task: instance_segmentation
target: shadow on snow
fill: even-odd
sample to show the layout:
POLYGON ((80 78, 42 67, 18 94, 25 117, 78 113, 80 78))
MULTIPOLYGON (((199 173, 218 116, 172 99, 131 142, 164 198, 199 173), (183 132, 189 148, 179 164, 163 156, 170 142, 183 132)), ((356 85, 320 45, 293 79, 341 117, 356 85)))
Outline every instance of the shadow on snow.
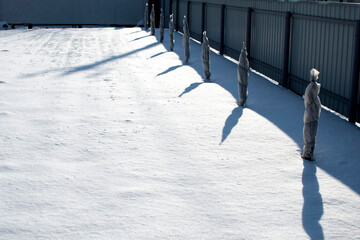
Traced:
POLYGON ((160 43, 152 43, 141 48, 135 49, 126 53, 115 56, 105 59, 101 61, 98 61, 94 63, 80 66, 72 68, 61 75, 64 76, 68 75, 81 71, 85 71, 99 66, 104 64, 118 59, 123 58, 136 53, 153 47, 159 44, 160 43))
MULTIPOLYGON (((319 221, 323 214, 323 204, 316 175, 317 166, 340 181, 360 195, 360 163, 359 159, 360 153, 360 149, 354 143, 360 143, 360 131, 357 127, 343 120, 334 114, 323 109, 319 123, 315 153, 316 163, 304 161, 303 178, 302 176, 304 204, 302 213, 303 217, 303 227, 311 239, 324 239, 323 231, 319 221)), ((247 102, 247 108, 262 116, 274 124, 292 139, 299 146, 299 156, 303 145, 303 134, 302 136, 303 122, 304 106, 302 97, 296 95, 290 91, 267 80, 255 72, 250 72, 249 95, 247 102)), ((237 66, 236 64, 211 51, 211 77, 210 82, 217 84, 229 92, 234 98, 234 102, 238 100, 237 73, 237 66), (220 70, 217 66, 221 66, 220 70)), ((231 114, 226 119, 222 132, 221 144, 225 141, 233 129, 238 123, 243 113, 243 108, 239 107, 235 107, 231 114)), ((201 45, 191 40, 191 53, 189 65, 203 77, 203 71, 200 58, 201 50, 201 45)), ((175 43, 174 52, 178 54, 181 60, 183 56, 181 42, 182 34, 175 34, 175 43)), ((196 89, 202 83, 193 83, 178 96, 180 97, 187 93, 196 89)), ((169 51, 169 46, 165 46, 169 51)))
POLYGON ((163 75, 164 75, 181 67, 183 67, 183 65, 178 65, 170 67, 168 69, 156 75, 157 77, 163 75))
POLYGON ((183 95, 192 91, 198 87, 200 85, 204 83, 205 82, 196 82, 194 83, 193 83, 182 92, 178 97, 182 97, 183 95))
POLYGON ((324 210, 322 197, 319 190, 320 190, 318 181, 316 175, 316 166, 310 162, 304 160, 304 166, 302 178, 303 190, 302 190, 304 201, 302 213, 302 221, 303 227, 306 232, 311 239, 321 240, 324 239, 323 229, 320 223, 324 210))
MULTIPOLYGON (((360 131, 357 127, 341 119, 335 115, 323 109, 320 119, 315 151, 316 165, 349 187, 358 194, 360 194, 360 161, 358 161, 360 154, 360 150, 354 143, 360 143, 360 131)), ((247 102, 247 108, 259 114, 274 124, 291 138, 299 147, 299 156, 303 145, 302 133, 304 108, 303 99, 290 91, 280 86, 275 85, 254 72, 250 72, 249 95, 247 102)), ((234 105, 238 98, 237 68, 236 64, 211 51, 211 76, 210 83, 217 84, 230 93, 234 99, 234 105)), ((156 38, 159 41, 137 49, 99 61, 90 64, 74 67, 64 72, 64 68, 50 71, 60 71, 64 73, 60 75, 65 76, 81 71, 85 71, 118 59, 126 57, 138 52, 151 48, 160 44, 157 29, 156 38)), ((193 68, 200 76, 204 76, 200 57, 201 55, 201 45, 194 41, 191 41, 191 53, 189 64, 173 66, 158 75, 163 75, 176 69, 183 66, 188 66, 193 68)), ((221 143, 223 143, 230 134, 233 127, 237 125, 243 112, 236 106, 230 115, 226 118, 222 134, 221 143)), ((178 55, 180 59, 183 59, 182 38, 181 34, 175 33, 175 41, 174 52, 178 55)), ((191 83, 179 96, 180 97, 194 90, 204 82, 191 83)), ((169 31, 165 30, 163 45, 169 52, 169 31)), ((154 55, 152 57, 160 56, 166 52, 162 52, 154 55)), ((27 75, 27 77, 38 75, 42 73, 36 73, 27 75)), ((150 34, 143 37, 151 36, 150 34)))
MULTIPOLYGON (((316 163, 304 162, 303 177, 302 175, 304 204, 302 213, 303 227, 311 239, 323 239, 323 231, 319 222, 323 214, 323 205, 316 173, 317 166, 322 169, 360 195, 360 163, 359 159, 360 150, 355 143, 360 143, 360 132, 357 127, 343 120, 331 113, 323 110, 320 118, 315 153, 316 163)), ((300 154, 303 144, 302 132, 304 108, 303 99, 284 88, 273 84, 254 72, 250 72, 249 95, 247 102, 247 108, 266 118, 284 132, 298 145, 300 154)), ((218 84, 233 96, 235 105, 238 98, 237 75, 237 66, 238 65, 211 51, 211 83, 218 84)), ((61 75, 65 76, 81 71, 85 71, 115 60, 126 57, 137 52, 153 47, 161 43, 157 42, 134 50, 93 63, 72 68, 61 75)), ((225 141, 239 121, 243 113, 243 108, 236 106, 226 119, 222 132, 221 144, 225 141)), ((200 76, 204 76, 200 56, 202 46, 191 40, 191 54, 188 66, 197 71, 200 76)), ((175 33, 175 43, 174 52, 183 60, 183 54, 181 42, 182 35, 175 33)), ((191 84, 178 96, 180 97, 194 90, 205 82, 196 82, 191 84)), ((165 31, 163 45, 169 52, 168 31, 165 31)), ((185 65, 176 65, 157 75, 163 75, 185 65)), ((151 36, 147 35, 133 40, 134 41, 151 36)), ((161 52, 152 56, 154 58, 166 52, 161 52)), ((36 73, 27 76, 34 76, 42 73, 36 73)), ((62 68, 54 71, 63 71, 62 68)), ((140 30, 132 33, 140 32, 140 30)))
POLYGON ((225 124, 222 133, 222 137, 220 145, 224 142, 231 132, 233 128, 237 125, 243 113, 243 107, 235 107, 232 112, 228 117, 225 122, 225 124))

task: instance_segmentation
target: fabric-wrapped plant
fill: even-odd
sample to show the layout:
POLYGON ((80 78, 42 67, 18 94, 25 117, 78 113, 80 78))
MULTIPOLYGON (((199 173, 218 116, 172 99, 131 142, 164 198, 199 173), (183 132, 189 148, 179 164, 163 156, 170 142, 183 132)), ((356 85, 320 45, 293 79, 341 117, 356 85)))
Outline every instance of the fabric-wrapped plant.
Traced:
POLYGON ((201 58, 205 76, 206 80, 208 80, 209 79, 211 74, 210 71, 210 48, 209 41, 205 30, 203 33, 203 34, 202 53, 201 58))
POLYGON ((170 46, 170 50, 173 51, 174 45, 174 27, 173 18, 173 14, 170 15, 169 28, 169 38, 170 46))
POLYGON ((160 42, 163 42, 164 36, 164 17, 163 10, 161 7, 160 22, 160 42))
POLYGON ((320 117, 321 111, 321 103, 320 99, 318 95, 320 92, 321 85, 315 81, 319 78, 319 71, 313 68, 310 72, 310 83, 307 87, 305 91, 304 98, 305 111, 304 116, 304 125, 303 132, 304 144, 302 157, 307 160, 314 161, 314 151, 318 126, 318 121, 320 117))
POLYGON ((148 28, 148 3, 146 3, 145 11, 144 16, 144 27, 147 32, 148 28))
POLYGON ((155 13, 154 4, 152 4, 152 8, 150 17, 151 31, 151 35, 155 35, 155 13))
POLYGON ((188 24, 186 16, 184 16, 183 23, 183 30, 184 34, 183 36, 182 43, 184 51, 184 62, 187 63, 188 63, 190 56, 190 36, 188 24))
POLYGON ((249 72, 249 62, 247 56, 247 51, 245 45, 245 43, 243 43, 243 47, 239 58, 238 72, 238 76, 239 100, 238 105, 240 106, 244 106, 246 102, 248 95, 249 72))

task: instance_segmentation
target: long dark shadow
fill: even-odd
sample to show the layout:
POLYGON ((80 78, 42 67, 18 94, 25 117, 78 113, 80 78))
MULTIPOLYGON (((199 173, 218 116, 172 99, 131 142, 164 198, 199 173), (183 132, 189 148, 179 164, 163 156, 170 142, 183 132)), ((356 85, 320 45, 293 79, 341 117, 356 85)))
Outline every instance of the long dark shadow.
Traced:
MULTIPOLYGON (((360 161, 358 160, 360 155, 360 148, 353 143, 355 142, 360 143, 360 133, 359 128, 346 122, 335 115, 323 109, 320 118, 315 151, 315 157, 317 166, 324 170, 360 195, 360 161)), ((247 107, 270 121, 290 137, 299 146, 299 157, 304 143, 302 134, 303 124, 304 105, 302 97, 296 95, 287 89, 277 85, 261 76, 255 72, 250 72, 249 95, 247 102, 247 107)), ((217 84, 230 93, 234 99, 234 105, 238 98, 237 85, 237 63, 228 60, 214 52, 210 53, 210 65, 211 77, 210 82, 217 84)), ((200 76, 203 76, 203 70, 200 57, 201 53, 201 45, 191 40, 191 54, 188 66, 197 71, 200 76)), ((184 55, 181 43, 182 34, 175 34, 175 44, 174 51, 182 60, 184 55)), ((166 31, 164 45, 168 50, 168 31, 166 31)), ((226 128, 223 134, 226 134, 226 128)))
POLYGON ((168 52, 161 52, 156 54, 155 54, 149 58, 154 58, 166 53, 168 52))
MULTIPOLYGON (((155 43, 150 44, 141 48, 135 49, 126 53, 115 56, 110 57, 106 59, 89 64, 75 67, 71 68, 68 70, 59 75, 61 76, 65 76, 73 74, 77 72, 84 71, 91 69, 109 62, 126 57, 133 54, 143 50, 148 49, 154 47, 160 43, 155 42, 155 43)), ((24 75, 25 78, 29 78, 41 75, 45 73, 56 72, 61 72, 65 70, 62 68, 58 68, 56 69, 46 70, 34 73, 24 75)))
POLYGON ((205 82, 195 82, 197 83, 193 83, 182 92, 178 97, 182 97, 183 95, 188 93, 195 89, 200 85, 204 83, 205 82))
POLYGON ((230 134, 232 130, 237 124, 243 113, 243 107, 235 107, 232 112, 228 117, 225 122, 222 132, 222 138, 220 144, 221 145, 226 139, 230 134))
POLYGON ((159 44, 160 43, 155 42, 155 43, 150 44, 141 48, 136 49, 132 51, 119 55, 108 58, 101 61, 95 62, 91 64, 75 67, 67 71, 60 75, 64 76, 68 75, 73 74, 80 71, 85 71, 96 67, 115 60, 126 57, 133 54, 143 50, 151 48, 159 44))
POLYGON ((150 35, 147 35, 140 37, 134 39, 129 42, 131 42, 135 41, 149 37, 153 36, 149 34, 150 35))
MULTIPOLYGON (((126 35, 130 35, 138 33, 144 31, 141 27, 139 30, 126 34, 126 35)), ((118 30, 124 29, 120 27, 117 27, 113 29, 118 30)))
POLYGON ((315 240, 320 240, 324 239, 324 235, 322 227, 320 221, 323 215, 324 210, 323 206, 323 202, 321 194, 319 190, 319 184, 316 175, 316 165, 313 163, 308 161, 304 161, 304 166, 302 178, 303 188, 302 193, 303 191, 304 203, 302 213, 302 221, 303 227, 306 232, 310 238, 310 239, 315 240))
POLYGON ((177 65, 175 66, 169 67, 168 69, 156 75, 157 76, 165 75, 166 74, 177 69, 178 68, 182 67, 184 65, 177 65))

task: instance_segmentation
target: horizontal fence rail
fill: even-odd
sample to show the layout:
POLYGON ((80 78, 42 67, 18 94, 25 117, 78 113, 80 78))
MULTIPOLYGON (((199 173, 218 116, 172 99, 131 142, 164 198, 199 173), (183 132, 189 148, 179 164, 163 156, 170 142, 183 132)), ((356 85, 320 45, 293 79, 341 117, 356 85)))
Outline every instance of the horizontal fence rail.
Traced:
POLYGON ((191 37, 202 42, 202 32, 206 30, 211 46, 222 54, 238 59, 243 43, 247 46, 251 68, 268 76, 297 94, 303 95, 306 87, 309 82, 309 72, 311 68, 316 68, 321 72, 319 81, 322 85, 320 96, 322 104, 349 118, 350 122, 360 122, 359 66, 360 62, 360 4, 338 3, 296 2, 281 2, 265 0, 245 0, 241 1, 221 0, 167 0, 173 13, 177 30, 182 32, 182 20, 184 15, 188 17, 191 37))

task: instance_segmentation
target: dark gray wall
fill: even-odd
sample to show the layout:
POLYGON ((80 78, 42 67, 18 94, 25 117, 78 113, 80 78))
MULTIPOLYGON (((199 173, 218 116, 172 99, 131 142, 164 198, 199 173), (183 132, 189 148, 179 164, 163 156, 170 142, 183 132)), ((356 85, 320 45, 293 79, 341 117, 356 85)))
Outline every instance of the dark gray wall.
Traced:
POLYGON ((0 20, 8 21, 9 23, 18 24, 28 23, 37 24, 107 24, 130 25, 136 25, 138 21, 143 18, 144 8, 146 0, 0 0, 0 20))
POLYGON ((224 49, 224 53, 238 60, 243 42, 246 42, 247 34, 247 24, 248 10, 251 9, 251 28, 249 45, 251 67, 256 70, 270 77, 301 96, 309 82, 309 72, 312 67, 320 71, 320 82, 322 86, 320 96, 322 104, 346 116, 351 115, 350 102, 356 99, 356 121, 360 122, 360 93, 353 94, 352 90, 355 82, 359 86, 359 79, 354 81, 354 72, 360 72, 354 65, 355 53, 355 44, 359 42, 360 36, 355 42, 355 30, 360 18, 360 4, 328 2, 317 2, 301 1, 293 2, 287 1, 252 0, 173 0, 173 12, 179 14, 174 18, 178 20, 179 30, 182 31, 182 17, 189 11, 190 31, 194 39, 201 40, 201 26, 204 25, 212 47, 218 50, 224 49), (285 62, 286 19, 287 12, 291 13, 289 24, 290 28, 288 61, 285 62), (221 4, 225 7, 224 20, 224 35, 221 34, 221 4), (205 11, 204 24, 199 11, 201 4, 205 4, 205 11), (288 66, 288 71, 284 71, 286 62, 288 66), (224 45, 221 46, 222 36, 224 45), (176 6, 180 7, 176 11, 176 6))

